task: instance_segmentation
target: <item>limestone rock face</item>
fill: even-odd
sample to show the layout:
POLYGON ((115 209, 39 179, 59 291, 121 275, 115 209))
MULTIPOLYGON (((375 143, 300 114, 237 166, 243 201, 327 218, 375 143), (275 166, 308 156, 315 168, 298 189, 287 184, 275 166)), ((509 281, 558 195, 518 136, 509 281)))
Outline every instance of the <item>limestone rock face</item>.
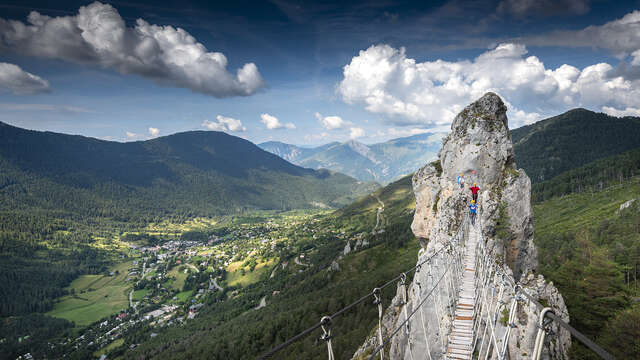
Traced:
MULTIPOLYGON (((568 320, 568 312, 561 295, 552 283, 547 283, 542 276, 534 276, 537 265, 537 252, 534 242, 533 213, 530 201, 531 182, 524 171, 516 168, 514 153, 506 113, 507 108, 497 94, 488 93, 458 114, 452 123, 451 132, 444 140, 438 161, 427 164, 413 175, 413 188, 416 198, 416 208, 411 228, 423 247, 419 256, 419 263, 429 257, 458 231, 468 211, 471 195, 470 188, 475 182, 480 189, 478 200, 482 229, 487 248, 499 263, 506 264, 507 275, 513 283, 517 282, 536 299, 542 299, 553 308, 555 313, 568 320), (464 174, 465 182, 463 187, 458 186, 457 177, 464 174)), ((409 324, 410 332, 407 336, 402 330, 393 338, 389 354, 392 359, 411 360, 409 346, 414 354, 430 352, 432 359, 442 359, 442 332, 448 331, 450 322, 449 309, 456 304, 448 303, 448 297, 441 296, 425 306, 427 323, 441 324, 442 328, 434 328, 426 336, 418 319, 412 319, 409 324)), ((509 338, 507 359, 530 359, 532 349, 536 334, 536 318, 529 304, 518 302, 520 325, 509 338)), ((567 331, 555 328, 556 337, 543 355, 548 359, 566 359, 571 340, 567 331)), ((420 285, 427 288, 442 270, 445 264, 433 264, 433 278, 423 272, 415 274, 407 304, 409 309, 415 309, 420 300, 415 294, 420 285)), ((401 322, 400 309, 394 307, 387 313, 395 315, 396 325, 401 322)), ((504 334, 508 326, 497 321, 496 334, 504 334)), ((507 291, 501 300, 505 304, 510 303, 513 292, 507 291)))
MULTIPOLYGON (((509 345, 510 353, 510 359, 516 360, 523 360, 530 359, 531 353, 523 349, 533 349, 535 341, 535 335, 537 331, 537 326, 538 318, 531 308, 533 304, 524 301, 518 305, 518 316, 521 321, 515 332, 510 338, 509 345)), ((522 279, 520 284, 526 291, 540 302, 548 304, 554 309, 554 313, 562 318, 565 322, 569 322, 569 315, 562 296, 552 283, 547 283, 541 274, 536 277, 532 274, 529 274, 526 279, 522 279)), ((552 329, 553 336, 546 340, 550 340, 548 348, 544 346, 541 358, 546 360, 553 359, 569 359, 568 353, 571 343, 571 338, 570 333, 555 323, 552 323, 552 329)), ((506 298, 502 301, 511 300, 506 298)))
POLYGON ((533 220, 530 199, 531 182, 523 170, 516 170, 513 147, 508 127, 506 107, 498 95, 489 92, 457 115, 452 124, 452 131, 443 141, 443 146, 439 154, 439 162, 428 164, 414 174, 413 186, 416 197, 416 211, 412 225, 413 233, 425 243, 432 241, 444 241, 459 226, 471 200, 470 188, 475 182, 480 189, 479 204, 485 229, 485 237, 491 241, 488 245, 497 256, 506 260, 517 281, 523 273, 535 271, 537 264, 537 252, 533 242, 533 220), (509 236, 499 240, 495 238, 496 222, 508 222, 509 236), (464 174, 465 182, 463 189, 457 185, 457 176, 464 174), (503 206, 502 217, 499 210, 503 206))

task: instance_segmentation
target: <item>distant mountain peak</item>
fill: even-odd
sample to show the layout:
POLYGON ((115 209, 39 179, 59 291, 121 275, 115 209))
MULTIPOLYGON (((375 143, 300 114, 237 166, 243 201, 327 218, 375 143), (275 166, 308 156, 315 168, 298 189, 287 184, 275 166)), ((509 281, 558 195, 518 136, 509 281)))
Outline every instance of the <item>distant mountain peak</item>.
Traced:
POLYGON ((363 143, 359 142, 355 140, 350 140, 344 143, 344 144, 354 151, 367 158, 374 162, 377 162, 369 147, 363 143))
POLYGON ((326 168, 352 176, 362 181, 377 181, 385 183, 395 180, 414 171, 424 163, 435 158, 440 147, 440 142, 424 141, 432 134, 426 133, 402 138, 393 139, 386 142, 368 145, 353 139, 342 143, 334 142, 312 148, 305 148, 294 145, 277 142, 267 142, 259 144, 260 147, 298 165, 315 169, 326 168))

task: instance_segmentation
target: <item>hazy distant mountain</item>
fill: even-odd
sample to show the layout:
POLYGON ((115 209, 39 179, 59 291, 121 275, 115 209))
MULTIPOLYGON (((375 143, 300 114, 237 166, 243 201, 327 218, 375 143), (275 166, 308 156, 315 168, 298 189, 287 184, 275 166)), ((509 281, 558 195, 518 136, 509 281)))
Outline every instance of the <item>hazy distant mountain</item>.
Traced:
POLYGON ((140 212, 146 213, 185 212, 192 214, 222 214, 245 209, 265 209, 302 208, 345 205, 376 188, 377 184, 366 184, 345 175, 326 170, 320 171, 298 167, 258 147, 249 141, 220 132, 200 131, 181 133, 146 141, 123 143, 104 141, 86 137, 27 130, 0 123, 0 208, 17 208, 34 207, 55 210, 112 213, 116 216, 121 213, 140 212))
POLYGON ((312 169, 329 169, 349 175, 363 181, 376 181, 384 184, 390 182, 414 171, 429 161, 435 159, 441 146, 440 136, 428 133, 407 137, 395 139, 386 142, 368 145, 353 140, 342 143, 335 142, 313 148, 307 148, 279 142, 267 142, 257 145, 265 150, 277 155, 295 164, 312 169))
POLYGON ((517 164, 527 172, 533 183, 548 180, 566 171, 582 166, 595 160, 618 154, 640 147, 640 117, 624 117, 620 118, 579 108, 564 112, 566 113, 543 120, 531 125, 512 130, 511 132, 517 164))
POLYGON ((307 148, 276 141, 268 141, 270 142, 265 142, 258 145, 262 149, 272 153, 294 164, 301 159, 307 158, 332 146, 341 144, 337 142, 333 142, 322 146, 311 148, 307 148))

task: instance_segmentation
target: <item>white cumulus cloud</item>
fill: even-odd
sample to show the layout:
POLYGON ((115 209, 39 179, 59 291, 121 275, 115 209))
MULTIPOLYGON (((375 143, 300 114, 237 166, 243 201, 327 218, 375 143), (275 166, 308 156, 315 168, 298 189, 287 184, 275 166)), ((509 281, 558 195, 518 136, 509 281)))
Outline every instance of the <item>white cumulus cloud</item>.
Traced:
POLYGON ((152 137, 157 137, 159 134, 159 130, 158 128, 150 127, 149 126, 148 131, 149 135, 152 137))
POLYGON ((326 130, 340 129, 350 124, 350 122, 344 121, 341 117, 337 116, 328 116, 324 117, 318 112, 314 114, 316 118, 322 125, 326 130))
POLYGON ((191 89, 193 91, 219 97, 244 96, 253 94, 265 85, 264 81, 255 64, 247 63, 233 74, 227 68, 228 61, 224 54, 210 51, 184 29, 150 24, 142 19, 137 19, 134 27, 127 27, 124 21, 115 8, 108 4, 94 2, 79 8, 77 15, 71 16, 52 17, 33 11, 27 16, 27 23, 0 18, 0 50, 8 50, 26 55, 58 59, 85 64, 91 64, 112 69, 124 74, 134 74, 148 78, 160 84, 191 89))
POLYGON ((264 113, 260 115, 261 119, 261 122, 270 130, 287 128, 285 129, 294 129, 297 127, 292 123, 290 122, 285 124, 281 122, 278 118, 272 115, 265 113, 264 113))
POLYGON ((620 117, 631 116, 640 117, 640 108, 628 107, 624 109, 616 109, 611 107, 605 106, 603 106, 602 111, 607 114, 613 116, 620 117))
MULTIPOLYGON (((17 95, 22 95, 42 93, 50 91, 50 87, 48 81, 41 78, 40 77, 25 71, 15 64, 0 62, 0 90, 7 91, 17 95)), ((0 34, 0 39, 2 38, 0 34)))
POLYGON ((581 69, 565 64, 555 69, 547 68, 537 56, 529 56, 526 47, 520 44, 504 43, 479 55, 475 59, 452 62, 442 60, 419 62, 407 56, 404 48, 397 49, 387 45, 375 45, 359 52, 343 70, 344 79, 338 84, 337 92, 348 104, 361 104, 370 112, 386 115, 389 121, 398 125, 419 124, 434 127, 450 124, 455 115, 465 106, 488 91, 493 91, 501 95, 507 104, 512 127, 528 124, 573 107, 585 107, 599 110, 603 105, 616 109, 640 105, 640 82, 617 75, 611 65, 604 63, 595 64, 581 69))
POLYGON ((349 128, 350 132, 349 137, 352 139, 357 139, 355 138, 363 137, 365 134, 365 130, 361 128, 357 127, 351 127, 349 128))
POLYGON ((217 115, 216 121, 203 120, 202 126, 210 130, 218 131, 231 132, 242 132, 246 131, 246 127, 244 127, 241 121, 233 118, 220 115, 217 115))

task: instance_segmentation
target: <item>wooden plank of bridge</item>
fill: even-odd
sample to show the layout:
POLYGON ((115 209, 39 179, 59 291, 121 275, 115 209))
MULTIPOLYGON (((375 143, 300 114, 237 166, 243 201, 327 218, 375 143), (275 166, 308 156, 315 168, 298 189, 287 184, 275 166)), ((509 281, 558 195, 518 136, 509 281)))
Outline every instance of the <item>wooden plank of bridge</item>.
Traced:
POLYGON ((472 360, 473 342, 474 336, 473 331, 473 327, 475 316, 476 283, 475 272, 475 253, 479 235, 472 225, 470 229, 464 264, 464 270, 458 293, 458 302, 456 306, 455 315, 450 333, 448 339, 446 354, 447 359, 464 360, 472 360))

